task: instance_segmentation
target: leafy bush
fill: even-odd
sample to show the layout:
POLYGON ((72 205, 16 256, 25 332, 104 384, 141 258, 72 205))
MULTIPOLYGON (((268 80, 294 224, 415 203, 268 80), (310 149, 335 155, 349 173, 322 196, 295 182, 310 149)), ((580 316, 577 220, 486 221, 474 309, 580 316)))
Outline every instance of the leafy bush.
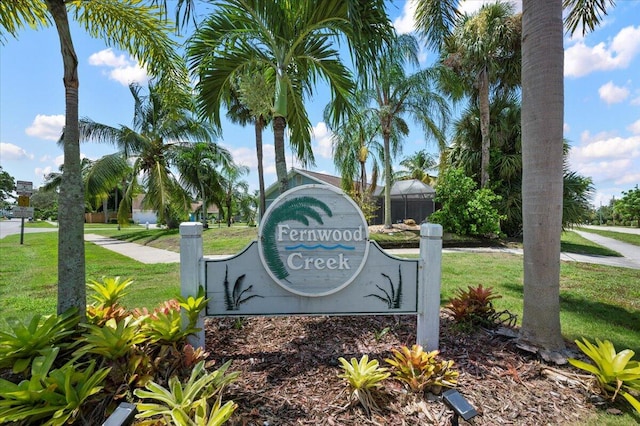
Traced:
POLYGON ((596 365, 593 365, 570 357, 569 362, 576 367, 594 374, 600 389, 606 395, 611 397, 612 402, 619 393, 636 411, 640 412, 640 401, 629 392, 640 392, 640 362, 631 360, 635 353, 631 350, 627 349, 617 353, 613 344, 609 340, 601 341, 596 338, 596 346, 583 338, 584 343, 577 340, 575 342, 578 346, 596 365))
POLYGON ((435 201, 442 204, 442 208, 429 216, 429 221, 443 225, 444 231, 460 235, 475 236, 494 236, 500 234, 500 221, 502 217, 493 204, 501 198, 485 187, 477 191, 475 182, 464 174, 463 170, 451 168, 447 170, 438 180, 437 190, 435 201))
POLYGON ((421 392, 430 391, 439 395, 442 387, 455 387, 459 373, 452 369, 454 363, 450 360, 445 360, 441 361, 437 360, 438 351, 424 352, 422 345, 413 345, 410 350, 407 346, 403 346, 399 349, 392 349, 393 357, 385 360, 389 364, 393 367, 394 374, 395 378, 407 384, 412 391, 417 392, 421 392))
POLYGON ((342 378, 346 381, 350 391, 349 397, 350 403, 354 403, 359 402, 369 416, 373 410, 378 410, 379 407, 375 399, 374 394, 379 388, 382 381, 390 376, 386 368, 380 367, 378 360, 369 360, 366 354, 358 361, 352 357, 349 363, 342 356, 339 359, 343 373, 337 376, 342 378))

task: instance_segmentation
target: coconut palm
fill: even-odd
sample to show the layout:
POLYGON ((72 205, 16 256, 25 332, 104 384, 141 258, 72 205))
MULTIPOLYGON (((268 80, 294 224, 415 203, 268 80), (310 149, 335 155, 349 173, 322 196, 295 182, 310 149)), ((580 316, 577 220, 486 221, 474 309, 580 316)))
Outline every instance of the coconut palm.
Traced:
POLYGON ((184 188, 197 194, 201 201, 201 220, 204 228, 208 228, 207 213, 210 202, 221 199, 223 177, 220 170, 232 166, 232 158, 230 153, 219 145, 206 142, 198 142, 194 143, 185 143, 176 145, 174 150, 170 153, 172 161, 180 175, 180 182, 184 188))
POLYGON ((333 99, 332 117, 336 120, 349 110, 348 97, 354 87, 350 73, 341 60, 334 46, 340 37, 346 38, 359 71, 372 64, 382 41, 391 34, 392 28, 384 9, 384 0, 362 2, 355 0, 312 0, 292 2, 288 0, 219 0, 214 2, 217 11, 204 20, 188 43, 187 52, 191 71, 198 77, 199 109, 203 116, 212 117, 214 123, 220 125, 220 110, 225 94, 229 92, 236 76, 253 69, 269 69, 274 82, 273 115, 275 158, 277 178, 282 192, 287 189, 285 150, 285 127, 289 126, 292 149, 303 165, 314 163, 310 134, 311 126, 303 102, 313 94, 316 81, 321 78, 328 83, 333 99))
POLYGON ((374 116, 377 120, 379 133, 383 142, 383 157, 385 185, 384 196, 385 228, 391 228, 391 204, 390 191, 393 183, 392 162, 400 150, 402 137, 408 135, 409 127, 404 117, 410 117, 424 130, 426 138, 434 138, 439 148, 445 148, 444 131, 449 113, 446 100, 433 89, 437 73, 434 69, 425 69, 407 75, 406 66, 418 66, 418 43, 414 36, 406 35, 399 36, 383 50, 378 60, 379 65, 371 77, 371 89, 363 89, 363 97, 368 100, 368 107, 359 113, 369 120, 374 116))
MULTIPOLYGON (((19 1, 3 1, 0 10, 0 29, 15 37, 21 29, 28 27, 33 28, 47 27, 55 24, 59 38, 63 61, 63 82, 65 89, 64 169, 59 197, 58 282, 58 314, 76 306, 80 315, 84 316, 86 304, 84 238, 84 204, 78 201, 84 199, 80 157, 78 117, 78 59, 75 52, 69 25, 69 15, 76 19, 87 32, 94 37, 103 39, 108 44, 125 50, 138 59, 142 65, 168 85, 175 87, 182 85, 187 81, 180 67, 181 61, 174 49, 176 45, 169 36, 171 28, 163 22, 160 8, 143 6, 134 0, 71 1, 67 0, 23 0, 19 1)), ((0 42, 4 41, 4 34, 0 34, 0 42)))
MULTIPOLYGON (((181 185, 171 169, 176 156, 175 150, 180 149, 184 152, 186 142, 202 142, 209 143, 214 136, 211 126, 197 121, 193 116, 188 96, 176 103, 177 97, 165 98, 164 93, 153 83, 149 83, 148 95, 141 94, 141 87, 136 84, 129 85, 134 101, 134 109, 133 128, 122 125, 117 128, 85 119, 81 121, 80 129, 83 140, 112 144, 118 148, 122 156, 132 160, 133 176, 126 190, 118 212, 118 221, 122 224, 127 223, 132 201, 135 195, 142 189, 145 194, 141 204, 157 213, 159 222, 175 228, 179 223, 179 219, 185 217, 190 208, 191 196, 181 185), (139 175, 143 179, 139 183, 139 175)), ((210 147, 210 153, 224 155, 222 150, 216 147, 210 147)))

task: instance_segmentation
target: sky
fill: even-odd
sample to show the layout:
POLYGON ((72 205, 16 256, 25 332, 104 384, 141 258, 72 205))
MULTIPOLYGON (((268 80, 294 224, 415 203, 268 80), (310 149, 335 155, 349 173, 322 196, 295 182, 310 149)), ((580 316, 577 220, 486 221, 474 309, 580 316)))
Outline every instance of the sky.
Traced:
MULTIPOLYGON (((620 198, 623 192, 640 184, 640 0, 620 0, 595 31, 586 35, 565 36, 565 110, 564 135, 571 145, 570 168, 584 176, 591 177, 596 191, 592 200, 594 206, 607 205, 612 198, 620 198)), ((16 39, 9 37, 0 46, 0 166, 16 180, 32 181, 35 189, 43 183, 45 174, 58 171, 63 161, 62 149, 57 144, 64 122, 64 89, 62 81, 62 62, 57 34, 54 28, 38 30, 24 29, 16 39)), ((92 38, 72 22, 72 35, 79 62, 80 98, 79 115, 110 126, 132 125, 133 100, 127 84, 133 81, 146 83, 148 76, 128 54, 107 47, 104 42, 92 38)), ((323 110, 329 99, 328 91, 321 85, 306 105, 313 128, 312 144, 317 166, 308 169, 323 173, 337 174, 333 164, 330 133, 322 119, 323 110)), ((229 149, 237 163, 248 166, 251 170, 246 179, 252 189, 257 189, 257 165, 253 127, 243 128, 223 121, 223 133, 217 142, 229 149)), ((399 33, 411 33, 413 29, 413 9, 412 1, 388 2, 388 13, 399 33)), ((423 148, 436 153, 434 143, 426 140, 417 127, 412 127, 409 135, 404 141, 402 154, 397 161, 423 148)), ((265 182, 267 186, 276 181, 273 148, 273 133, 268 128, 264 134, 265 182)), ((116 151, 114 146, 84 142, 80 145, 82 156, 93 160, 116 151)), ((483 0, 464 0, 461 7, 470 14, 482 5, 483 0)), ((435 60, 435 53, 422 49, 420 56, 422 66, 427 66, 435 60)), ((286 167, 297 166, 288 155, 286 167)), ((517 11, 521 11, 521 1, 514 1, 517 11)))

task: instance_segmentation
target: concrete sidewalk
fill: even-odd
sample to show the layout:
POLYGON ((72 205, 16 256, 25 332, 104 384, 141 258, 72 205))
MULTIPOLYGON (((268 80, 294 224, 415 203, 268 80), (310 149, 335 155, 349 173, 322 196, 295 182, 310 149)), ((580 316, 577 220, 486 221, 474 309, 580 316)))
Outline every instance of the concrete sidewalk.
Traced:
MULTIPOLYGON (((162 263, 180 263, 180 253, 122 241, 94 234, 85 234, 85 241, 91 242, 95 244, 126 256, 145 264, 162 263)), ((561 260, 608 265, 636 269, 640 269, 640 258, 597 256, 592 256, 569 253, 561 253, 561 260)), ((522 249, 499 248, 453 248, 451 249, 443 249, 443 253, 505 253, 515 255, 523 255, 522 249)), ((413 254, 419 254, 419 248, 409 249, 390 249, 386 252, 393 255, 413 254)), ((204 255, 208 258, 226 258, 234 255, 204 255)), ((631 246, 639 251, 639 247, 631 246)), ((622 254, 620 250, 612 248, 622 254)))

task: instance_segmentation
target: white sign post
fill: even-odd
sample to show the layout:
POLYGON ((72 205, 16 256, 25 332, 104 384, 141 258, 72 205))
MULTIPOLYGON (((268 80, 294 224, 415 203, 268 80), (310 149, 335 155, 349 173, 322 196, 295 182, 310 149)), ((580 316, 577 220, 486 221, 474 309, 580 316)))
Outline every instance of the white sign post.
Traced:
MULTIPOLYGON (((429 350, 438 349, 442 229, 440 225, 428 224, 421 226, 421 255, 419 260, 397 258, 389 255, 374 242, 370 241, 366 222, 358 206, 341 191, 324 185, 305 185, 296 187, 277 198, 265 213, 259 229, 259 240, 251 243, 240 253, 226 259, 206 259, 202 254, 201 224, 181 223, 181 279, 183 296, 196 295, 199 286, 203 286, 209 300, 205 315, 212 316, 291 315, 387 315, 410 314, 417 315, 417 343, 429 350)), ((204 346, 204 331, 194 343, 204 346)))

